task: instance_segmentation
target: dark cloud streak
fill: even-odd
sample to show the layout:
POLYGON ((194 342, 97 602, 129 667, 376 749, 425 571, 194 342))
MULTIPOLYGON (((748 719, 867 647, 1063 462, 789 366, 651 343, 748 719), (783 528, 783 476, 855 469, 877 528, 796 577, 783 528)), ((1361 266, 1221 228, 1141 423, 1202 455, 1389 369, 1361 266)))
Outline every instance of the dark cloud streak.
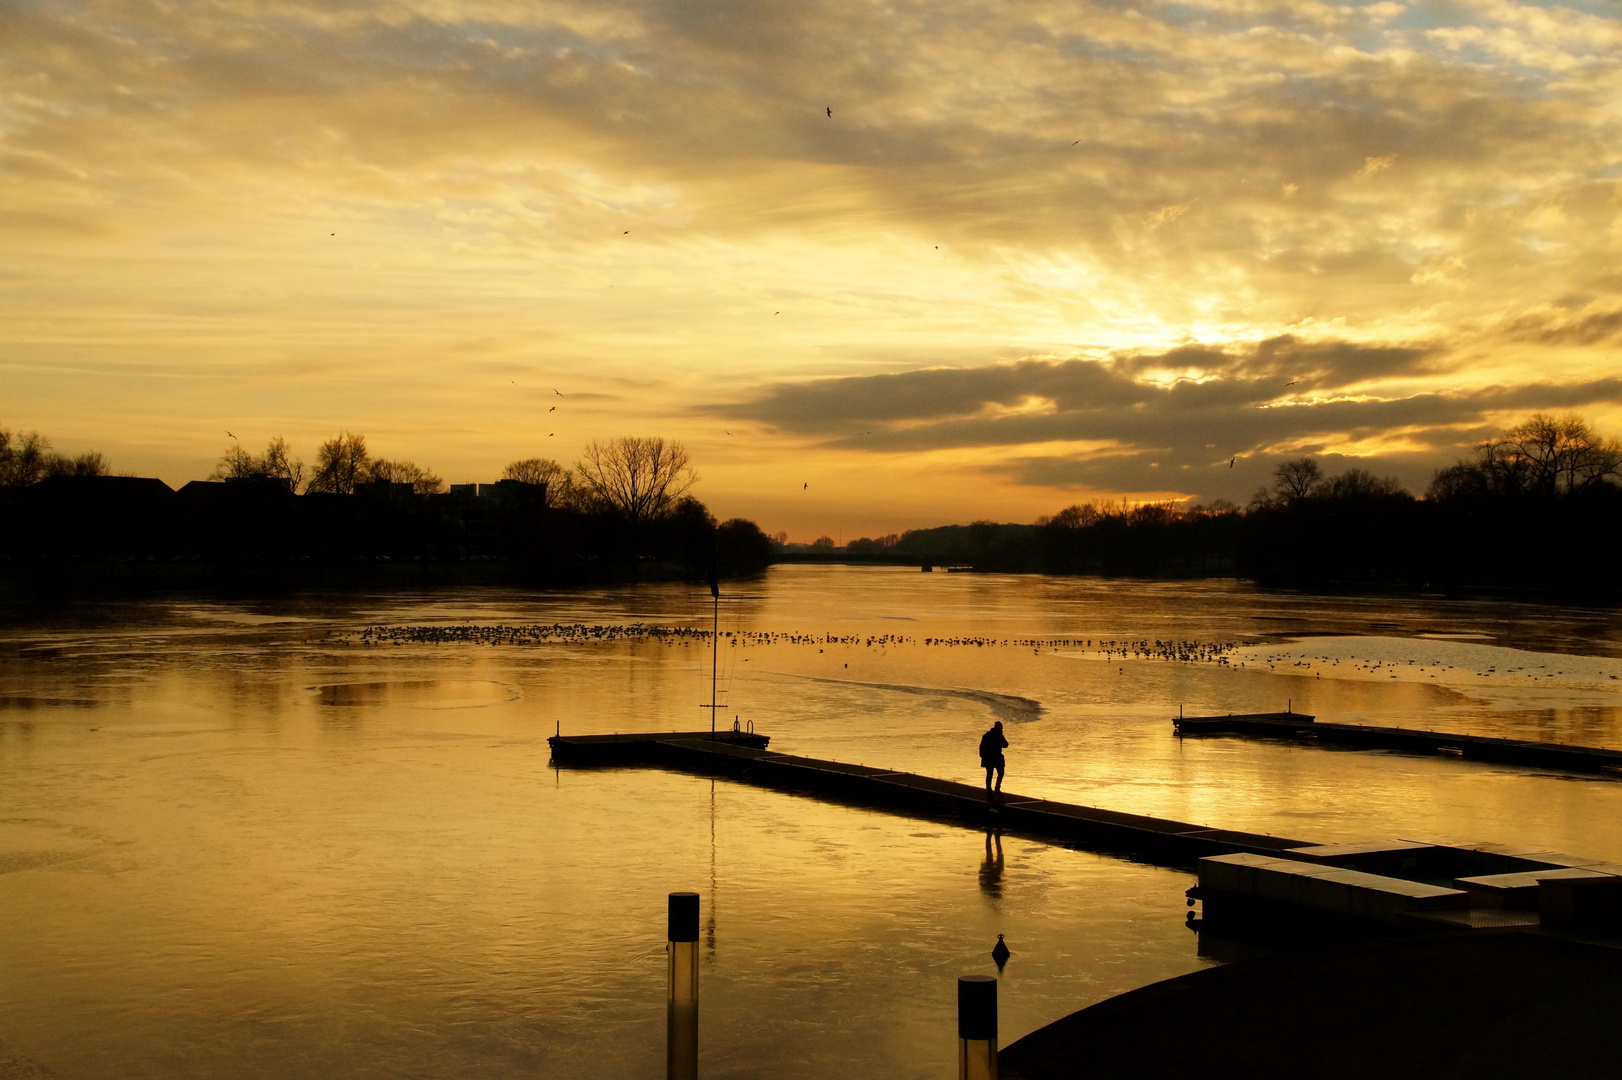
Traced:
POLYGON ((1194 490, 1234 497, 1234 484, 1264 461, 1369 440, 1407 445, 1407 450, 1348 460, 1362 468, 1395 461, 1410 484, 1464 452, 1490 429, 1486 417, 1508 411, 1562 410, 1622 401, 1622 378, 1602 378, 1569 385, 1543 382, 1395 395, 1356 393, 1359 382, 1430 371, 1437 359, 1434 349, 1332 342, 1308 344, 1280 337, 1243 351, 1190 346, 1157 354, 1129 354, 1106 360, 1035 361, 966 369, 939 369, 773 385, 751 399, 712 411, 731 419, 759 421, 784 432, 815 438, 826 448, 873 453, 910 453, 972 449, 993 451, 988 469, 1019 483, 1099 486, 1116 490, 1194 490), (1107 443, 1093 454, 1006 456, 1009 448, 1055 442, 1107 443), (1201 377, 1152 382, 1145 376, 1193 370, 1201 377), (1233 456, 1247 458, 1246 473, 1222 475, 1233 456), (1045 411, 1012 411, 1035 400, 1045 403, 1045 411))

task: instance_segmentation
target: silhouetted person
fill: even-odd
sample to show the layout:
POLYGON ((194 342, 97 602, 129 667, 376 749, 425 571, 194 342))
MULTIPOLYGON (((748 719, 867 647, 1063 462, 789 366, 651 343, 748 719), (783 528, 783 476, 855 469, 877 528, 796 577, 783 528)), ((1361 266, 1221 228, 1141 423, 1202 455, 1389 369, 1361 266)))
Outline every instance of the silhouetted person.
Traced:
POLYGON ((986 788, 988 792, 999 792, 1005 771, 1005 762, 1003 751, 1009 745, 1003 733, 1001 721, 997 721, 980 739, 979 751, 982 765, 986 770, 986 788), (993 787, 993 773, 995 773, 995 787, 993 787))

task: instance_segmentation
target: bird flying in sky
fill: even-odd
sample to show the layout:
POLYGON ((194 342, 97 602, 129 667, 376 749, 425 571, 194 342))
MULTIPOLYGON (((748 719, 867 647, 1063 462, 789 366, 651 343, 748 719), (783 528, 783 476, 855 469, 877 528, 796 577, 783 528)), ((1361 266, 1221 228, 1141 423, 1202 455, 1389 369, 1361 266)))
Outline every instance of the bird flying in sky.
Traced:
POLYGON ((832 113, 830 105, 826 110, 828 118, 831 118, 832 113))

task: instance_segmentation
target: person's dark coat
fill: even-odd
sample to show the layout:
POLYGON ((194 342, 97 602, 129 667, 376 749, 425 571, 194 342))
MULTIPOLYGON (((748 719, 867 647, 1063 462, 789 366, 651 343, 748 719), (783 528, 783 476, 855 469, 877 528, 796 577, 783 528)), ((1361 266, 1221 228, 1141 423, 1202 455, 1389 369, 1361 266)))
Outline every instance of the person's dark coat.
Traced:
POLYGON ((1009 745, 1000 727, 993 727, 982 736, 979 746, 979 752, 983 768, 998 768, 1006 766, 1002 751, 1009 745))

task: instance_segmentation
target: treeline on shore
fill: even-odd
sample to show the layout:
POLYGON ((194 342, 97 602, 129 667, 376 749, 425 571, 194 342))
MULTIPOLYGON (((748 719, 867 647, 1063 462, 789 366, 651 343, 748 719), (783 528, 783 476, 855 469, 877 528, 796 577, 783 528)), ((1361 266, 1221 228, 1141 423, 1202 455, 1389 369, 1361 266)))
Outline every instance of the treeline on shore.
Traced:
MULTIPOLYGON (((848 557, 1001 571, 1160 577, 1239 576, 1269 586, 1328 591, 1394 588, 1454 592, 1464 588, 1555 593, 1579 599, 1622 598, 1622 562, 1607 554, 1622 531, 1622 445, 1601 437, 1581 417, 1537 415, 1478 446, 1473 455, 1437 472, 1419 497, 1396 480, 1356 469, 1328 477, 1310 456, 1278 465, 1273 486, 1257 492, 1248 505, 1079 504, 1027 526, 978 522, 853 541, 844 548, 848 557)), ((808 549, 802 557, 827 557, 834 548, 808 549)))
POLYGON ((259 455, 235 446, 222 455, 214 476, 174 491, 157 479, 111 476, 102 454, 59 457, 39 435, 17 437, 0 427, 0 567, 45 583, 88 566, 164 584, 258 582, 275 585, 442 582, 542 584, 745 575, 778 561, 811 558, 906 563, 993 571, 1150 577, 1242 576, 1263 585, 1325 591, 1499 589, 1614 601, 1622 597, 1622 563, 1607 554, 1622 530, 1622 447, 1578 417, 1537 415, 1478 446, 1471 456, 1437 472, 1422 495, 1359 468, 1328 477, 1310 456, 1285 462, 1247 504, 1079 503, 1030 525, 978 522, 857 540, 839 548, 826 536, 811 545, 789 545, 742 518, 719 523, 689 491, 697 477, 681 444, 658 438, 624 438, 590 445, 571 468, 541 457, 514 461, 495 484, 446 486, 431 470, 409 461, 372 458, 361 435, 344 433, 323 443, 308 469, 278 437, 259 455))
POLYGON ((322 444, 315 464, 307 470, 278 436, 258 455, 234 446, 223 455, 214 476, 173 490, 159 479, 112 476, 98 453, 93 470, 41 466, 50 445, 35 434, 17 438, 0 428, 0 510, 11 526, 0 531, 0 557, 15 575, 43 584, 93 583, 97 575, 163 584, 406 584, 419 581, 539 584, 742 575, 765 569, 773 544, 754 523, 740 518, 720 523, 689 491, 697 478, 682 445, 659 438, 622 438, 590 445, 572 469, 542 457, 513 462, 497 483, 451 486, 414 462, 372 458, 361 435, 344 433, 322 444))

